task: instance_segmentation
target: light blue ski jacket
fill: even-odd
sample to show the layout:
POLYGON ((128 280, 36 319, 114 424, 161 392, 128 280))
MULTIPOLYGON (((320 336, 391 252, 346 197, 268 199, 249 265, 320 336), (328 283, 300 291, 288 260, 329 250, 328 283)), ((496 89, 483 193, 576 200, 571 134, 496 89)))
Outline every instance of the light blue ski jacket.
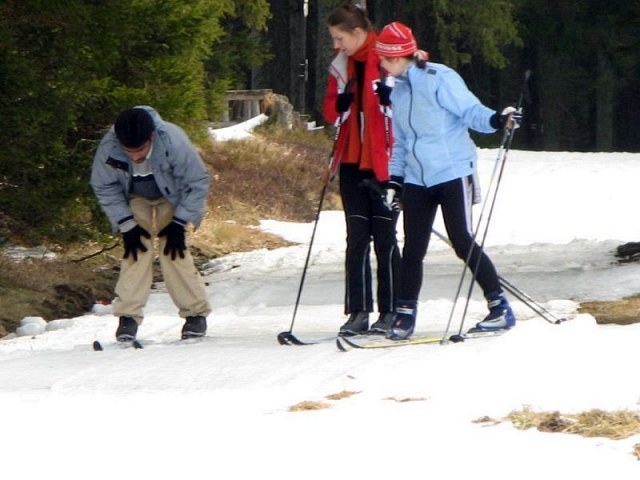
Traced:
POLYGON ((490 118, 495 112, 482 104, 468 88, 457 72, 443 64, 427 63, 425 70, 411 64, 404 75, 397 77, 392 93, 394 142, 390 164, 390 175, 405 178, 403 182, 428 187, 471 175, 476 167, 476 147, 469 134, 468 128, 483 133, 492 133, 496 131, 490 124, 490 118))
MULTIPOLYGON (((206 167, 183 129, 172 123, 162 120, 156 110, 147 106, 135 107, 144 108, 152 115, 155 126, 155 132, 150 160, 153 174, 158 187, 162 194, 175 209, 174 216, 197 227, 201 222, 204 215, 209 186, 209 177, 206 167)), ((129 207, 129 195, 132 178, 132 168, 131 161, 124 151, 116 136, 113 125, 100 142, 94 157, 90 182, 100 204, 110 221, 114 232, 128 220, 132 218, 132 213, 129 207)))

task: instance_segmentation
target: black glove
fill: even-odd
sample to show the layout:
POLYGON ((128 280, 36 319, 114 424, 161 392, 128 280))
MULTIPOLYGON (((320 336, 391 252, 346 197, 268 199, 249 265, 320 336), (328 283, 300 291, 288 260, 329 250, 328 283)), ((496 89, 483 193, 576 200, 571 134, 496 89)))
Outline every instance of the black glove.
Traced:
POLYGON ((384 189, 383 202, 388 209, 392 211, 401 211, 401 197, 403 181, 404 179, 398 176, 392 176, 384 185, 384 189))
POLYGON ((493 128, 497 130, 505 128, 505 126, 514 130, 520 127, 522 120, 523 116, 521 108, 518 110, 514 107, 510 106, 503 109, 501 113, 496 112, 490 119, 490 123, 493 128))
POLYGON ((391 105, 390 95, 392 91, 392 87, 388 86, 384 84, 380 81, 376 82, 375 92, 378 96, 380 105, 386 107, 391 105))
POLYGON ((354 94, 350 92, 339 93, 336 100, 335 108, 338 113, 343 113, 348 111, 352 102, 354 98, 354 94))
POLYGON ((131 253, 134 261, 138 261, 138 250, 141 252, 147 252, 148 250, 142 242, 140 237, 151 238, 150 234, 143 228, 138 225, 122 234, 125 250, 123 258, 127 259, 131 253))
POLYGON ((164 255, 169 255, 171 252, 171 259, 175 260, 178 254, 184 260, 186 247, 185 240, 185 229, 184 224, 180 222, 182 221, 175 219, 171 222, 158 233, 158 237, 166 236, 166 243, 163 251, 164 255))

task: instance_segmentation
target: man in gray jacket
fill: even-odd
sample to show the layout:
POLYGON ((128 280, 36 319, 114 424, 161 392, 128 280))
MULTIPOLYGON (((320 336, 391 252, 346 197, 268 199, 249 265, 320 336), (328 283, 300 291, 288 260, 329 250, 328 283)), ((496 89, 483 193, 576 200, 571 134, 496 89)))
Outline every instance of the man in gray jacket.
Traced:
POLYGON ((152 283, 153 248, 152 235, 159 237, 160 265, 169 294, 185 321, 182 331, 182 339, 204 336, 207 328, 206 317, 211 311, 202 279, 185 244, 185 228, 190 222, 196 229, 203 219, 209 184, 209 177, 205 166, 185 132, 176 125, 162 120, 153 107, 141 106, 120 112, 113 126, 102 139, 94 158, 91 177, 91 185, 115 232, 122 234, 125 249, 119 278, 115 290, 117 296, 113 303, 113 313, 120 318, 116 336, 117 340, 123 342, 135 340, 138 328, 143 319, 143 309, 148 299, 152 283))

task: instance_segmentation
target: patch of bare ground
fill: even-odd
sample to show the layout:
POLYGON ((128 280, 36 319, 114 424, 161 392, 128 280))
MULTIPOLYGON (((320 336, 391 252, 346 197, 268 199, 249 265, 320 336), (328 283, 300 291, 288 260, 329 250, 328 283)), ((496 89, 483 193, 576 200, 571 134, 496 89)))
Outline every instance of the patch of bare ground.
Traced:
MULTIPOLYGON (((554 433, 566 433, 579 435, 585 437, 600 437, 615 440, 622 440, 640 434, 640 415, 635 412, 623 410, 609 411, 597 409, 571 414, 563 414, 558 411, 547 411, 537 412, 525 406, 523 409, 511 412, 507 417, 498 420, 485 416, 473 421, 474 423, 492 426, 508 421, 512 423, 514 427, 522 430, 534 428, 541 432, 554 433)), ((640 444, 635 444, 630 453, 640 459, 640 444)))
POLYGON ((611 324, 626 325, 640 322, 640 295, 633 296, 624 298, 619 300, 611 301, 603 301, 585 302, 580 305, 579 312, 591 314, 599 324, 611 324))
MULTIPOLYGON (((585 302, 580 305, 579 313, 590 313, 599 324, 613 324, 626 325, 640 322, 640 294, 636 294, 619 300, 611 301, 603 301, 585 302)), ((636 262, 640 261, 640 242, 628 242, 617 247, 614 254, 620 264, 636 262)))

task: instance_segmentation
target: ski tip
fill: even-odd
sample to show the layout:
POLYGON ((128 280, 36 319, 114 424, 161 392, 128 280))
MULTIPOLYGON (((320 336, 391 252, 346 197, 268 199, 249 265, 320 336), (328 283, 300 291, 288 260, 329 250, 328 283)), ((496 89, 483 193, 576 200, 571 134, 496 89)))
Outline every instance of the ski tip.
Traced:
POLYGON ((454 343, 464 342, 464 340, 465 340, 463 336, 459 334, 455 334, 451 336, 450 335, 449 340, 454 343))
POLYGON ((336 339, 336 345, 339 351, 343 352, 347 352, 348 350, 348 349, 342 342, 339 336, 336 339))
POLYGON ((277 340, 280 345, 290 345, 288 338, 291 333, 287 331, 286 332, 282 332, 277 335, 277 340))
POLYGON ((92 346, 94 351, 103 351, 103 348, 100 342, 96 340, 97 341, 94 341, 92 346))
POLYGON ((132 343, 133 348, 136 349, 142 349, 144 348, 142 344, 137 340, 133 340, 132 343))
POLYGON ((311 342, 304 342, 300 340, 291 333, 291 331, 285 331, 287 332, 282 332, 277 336, 278 342, 282 345, 294 345, 299 346, 312 345, 316 343, 315 341, 311 342))

